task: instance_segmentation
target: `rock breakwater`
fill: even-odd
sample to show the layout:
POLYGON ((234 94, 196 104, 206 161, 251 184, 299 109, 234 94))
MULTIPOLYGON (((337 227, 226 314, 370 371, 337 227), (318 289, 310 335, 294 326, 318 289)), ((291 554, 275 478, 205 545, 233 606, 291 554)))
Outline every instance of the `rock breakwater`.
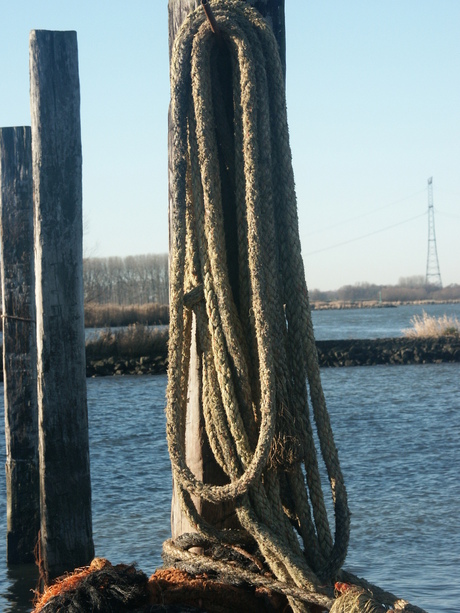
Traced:
POLYGON ((138 358, 117 358, 111 357, 103 359, 97 359, 87 360, 86 371, 87 377, 119 375, 133 375, 156 374, 162 374, 167 372, 167 355, 163 356, 141 356, 138 358))
POLYGON ((417 364, 451 362, 460 362, 460 337, 420 338, 402 338, 362 339, 316 341, 320 365, 325 367, 356 366, 386 364, 396 365, 401 364, 417 364))
MULTIPOLYGON (((460 362, 460 337, 450 336, 435 338, 409 338, 405 337, 374 339, 317 340, 316 342, 320 367, 346 367, 380 365, 417 364, 451 362, 460 362)), ((87 377, 156 374, 163 374, 167 372, 168 360, 166 354, 157 354, 134 357, 110 357, 102 359, 88 358, 86 368, 87 377)), ((0 369, 0 381, 3 381, 3 369, 0 369)))
MULTIPOLYGON (((455 337, 425 338, 413 339, 403 337, 399 338, 332 340, 316 341, 320 366, 325 367, 346 367, 385 364, 393 365, 402 364, 416 364, 450 362, 460 362, 460 338, 455 337)), ((87 361, 87 377, 121 375, 161 374, 167 372, 167 355, 157 355, 155 356, 141 356, 137 358, 116 358, 112 357, 98 360, 93 359, 87 361)))

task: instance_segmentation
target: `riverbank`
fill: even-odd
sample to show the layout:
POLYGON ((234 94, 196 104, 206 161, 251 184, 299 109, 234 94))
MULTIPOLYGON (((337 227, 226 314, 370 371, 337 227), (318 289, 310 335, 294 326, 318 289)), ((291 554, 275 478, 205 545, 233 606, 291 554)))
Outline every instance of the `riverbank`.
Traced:
MULTIPOLYGON (((394 365, 403 364, 417 364, 451 362, 460 362, 460 338, 454 336, 434 338, 405 338, 332 340, 316 341, 320 367, 341 367, 368 366, 382 364, 394 365)), ((166 352, 136 357, 110 357, 102 359, 87 359, 87 377, 122 375, 164 374, 167 370, 167 357, 166 352)))
MULTIPOLYGON (((348 367, 382 365, 415 364, 423 364, 449 362, 460 362, 460 335, 431 337, 404 337, 369 339, 317 340, 316 344, 320 367, 348 367)), ((167 330, 148 332, 143 335, 142 329, 134 328, 128 336, 128 342, 124 342, 125 337, 110 333, 87 344, 86 349, 86 377, 95 377, 133 375, 150 375, 166 373, 168 365, 167 346, 167 330), (137 336, 141 337, 139 343, 133 342, 137 336)), ((3 369, 0 369, 0 381, 3 381, 3 369)))
POLYGON ((316 342, 320 366, 327 367, 369 366, 383 364, 393 365, 404 364, 418 364, 452 362, 460 362, 460 336, 446 336, 434 338, 409 338, 405 337, 376 339, 325 340, 316 342))
POLYGON ((456 299, 450 299, 448 300, 406 300, 389 301, 367 300, 358 300, 344 301, 340 300, 322 301, 312 301, 310 306, 312 310, 339 310, 364 309, 395 308, 399 306, 412 305, 422 306, 427 305, 450 304, 456 304, 460 303, 460 300, 456 299))

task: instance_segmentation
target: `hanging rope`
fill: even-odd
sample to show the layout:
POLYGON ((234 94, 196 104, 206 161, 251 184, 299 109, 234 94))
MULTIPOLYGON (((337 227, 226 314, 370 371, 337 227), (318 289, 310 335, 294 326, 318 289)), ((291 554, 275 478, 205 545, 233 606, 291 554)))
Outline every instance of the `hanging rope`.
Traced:
POLYGON ((238 305, 229 281, 221 187, 216 121, 225 120, 213 72, 213 55, 217 43, 201 11, 192 13, 177 36, 172 61, 172 114, 174 126, 174 214, 171 274, 171 307, 168 403, 168 440, 175 482, 182 496, 184 511, 198 530, 210 538, 225 542, 242 536, 218 532, 197 515, 190 493, 215 503, 235 498, 238 518, 244 532, 256 541, 265 559, 278 579, 319 592, 324 581, 334 576, 344 561, 348 541, 349 519, 345 489, 322 392, 298 236, 296 204, 287 129, 283 77, 276 43, 270 29, 256 12, 234 1, 213 5, 216 20, 230 56, 233 78, 233 151, 238 237, 238 305), (184 308, 184 295, 198 287, 203 289, 203 300, 193 306, 202 355, 203 407, 207 435, 215 458, 229 478, 229 485, 215 486, 197 481, 185 463, 184 418, 192 310, 184 308), (332 538, 324 501, 308 406, 307 377, 324 460, 330 480, 336 515, 336 539, 332 538), (305 544, 303 552, 292 524, 305 544))
POLYGON ((349 514, 346 491, 321 384, 299 238, 296 201, 288 132, 283 76, 277 44, 271 29, 256 11, 240 1, 225 0, 210 3, 219 35, 214 35, 202 10, 197 9, 186 18, 175 40, 171 64, 173 143, 174 148, 170 300, 169 370, 167 414, 167 435, 174 481, 183 512, 200 534, 164 543, 164 558, 178 567, 204 572, 212 569, 234 581, 267 581, 260 569, 271 571, 270 587, 286 594, 293 612, 308 612, 308 602, 332 608, 333 586, 346 556, 349 536, 349 514), (185 460, 185 420, 193 317, 201 363, 202 408, 207 438, 214 456, 229 481, 220 487, 196 479, 185 460), (218 530, 199 515, 191 496, 215 503, 234 500, 240 530, 218 530), (254 571, 232 561, 231 567, 205 554, 216 545, 245 551, 246 558, 258 561, 254 571), (330 488, 335 527, 331 530, 324 498, 318 456, 322 459, 330 488), (198 545, 206 550, 202 556, 188 550, 198 545), (226 104, 226 87, 230 85, 231 104, 226 104))

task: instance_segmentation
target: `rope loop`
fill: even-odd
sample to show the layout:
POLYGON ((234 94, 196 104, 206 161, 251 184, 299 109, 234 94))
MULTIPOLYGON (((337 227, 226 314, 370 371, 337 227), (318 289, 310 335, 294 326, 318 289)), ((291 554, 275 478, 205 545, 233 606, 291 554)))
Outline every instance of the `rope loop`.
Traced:
POLYGON ((276 580, 293 588, 288 599, 294 611, 306 611, 296 589, 327 595, 328 587, 345 560, 349 534, 349 515, 346 492, 321 385, 299 237, 296 199, 289 141, 283 74, 277 44, 270 27, 256 10, 237 0, 220 0, 209 3, 220 36, 214 36, 203 10, 194 10, 184 22, 174 42, 171 64, 171 112, 173 127, 172 216, 169 365, 167 416, 167 435, 174 479, 184 512, 202 536, 225 543, 230 534, 214 529, 198 514, 191 495, 215 503, 233 499, 242 534, 256 543, 276 580), (185 450, 185 422, 192 320, 194 320, 201 364, 203 417, 209 445, 229 483, 219 486, 202 482, 187 466, 185 450), (321 470, 329 481, 336 523, 333 539, 323 494, 321 470), (309 408, 313 411, 324 470, 320 469, 309 408))

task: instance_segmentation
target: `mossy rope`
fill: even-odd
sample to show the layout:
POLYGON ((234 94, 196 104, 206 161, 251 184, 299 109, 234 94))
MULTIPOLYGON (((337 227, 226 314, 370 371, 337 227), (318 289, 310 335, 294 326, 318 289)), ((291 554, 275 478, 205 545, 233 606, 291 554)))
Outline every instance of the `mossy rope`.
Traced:
MULTIPOLYGON (((174 481, 184 514, 206 542, 231 546, 254 542, 276 580, 189 551, 193 536, 186 547, 180 539, 164 543, 164 557, 172 564, 202 573, 212 570, 227 578, 266 586, 286 594, 294 613, 308 612, 310 602, 335 610, 333 582, 345 575, 340 570, 347 554, 350 520, 347 496, 321 383, 300 245, 296 200, 286 111, 284 79, 277 43, 269 26, 257 11, 238 0, 210 2, 220 35, 216 38, 200 8, 189 14, 175 39, 171 58, 171 109, 173 141, 169 359, 167 401, 167 437, 174 481), (193 316, 200 350, 202 381, 202 405, 207 438, 216 461, 228 477, 227 485, 217 486, 199 481, 185 463, 185 423, 193 316), (234 180, 238 244, 238 294, 236 298, 229 278, 219 155, 225 149, 234 180), (192 500, 192 495, 211 502, 234 501, 241 530, 218 530, 200 516, 192 500), (216 46, 225 46, 232 66, 233 124, 230 133, 225 120, 225 109, 216 74, 216 46), (334 537, 330 527, 324 497, 309 405, 312 409, 321 455, 329 482, 335 519, 334 537)), ((381 603, 393 605, 397 597, 380 591, 381 603)))

